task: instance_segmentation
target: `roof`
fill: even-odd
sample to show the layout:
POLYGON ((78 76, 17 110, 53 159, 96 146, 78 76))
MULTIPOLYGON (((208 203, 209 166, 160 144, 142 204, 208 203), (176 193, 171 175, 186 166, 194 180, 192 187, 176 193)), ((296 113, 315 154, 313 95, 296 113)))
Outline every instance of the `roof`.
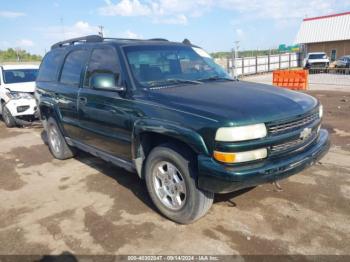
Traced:
POLYGON ((23 69, 38 69, 39 67, 39 65, 31 64, 15 64, 11 65, 1 65, 1 66, 4 70, 8 70, 23 69))
POLYGON ((350 40, 350 12, 343 13, 335 14, 330 15, 310 18, 304 18, 296 38, 295 42, 299 44, 324 42, 335 41, 350 40))

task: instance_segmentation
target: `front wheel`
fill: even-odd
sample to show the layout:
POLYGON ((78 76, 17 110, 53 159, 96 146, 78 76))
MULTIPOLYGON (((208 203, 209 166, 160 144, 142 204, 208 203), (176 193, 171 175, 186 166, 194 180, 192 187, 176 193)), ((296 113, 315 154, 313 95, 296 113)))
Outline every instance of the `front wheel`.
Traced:
POLYGON ((6 106, 7 105, 3 105, 2 108, 2 116, 6 126, 9 128, 15 127, 16 126, 16 122, 15 118, 14 118, 9 110, 6 106))
POLYGON ((62 160, 66 159, 71 158, 75 155, 76 152, 74 148, 70 147, 66 142, 54 118, 50 117, 47 121, 46 127, 47 139, 48 144, 51 152, 55 158, 62 160))
POLYGON ((185 150, 180 149, 174 145, 167 144, 154 148, 149 155, 146 161, 145 174, 146 183, 151 199, 160 212, 171 220, 181 224, 188 224, 198 219, 207 213, 213 202, 214 194, 197 188, 196 183, 197 174, 194 167, 193 160, 190 153, 185 150))

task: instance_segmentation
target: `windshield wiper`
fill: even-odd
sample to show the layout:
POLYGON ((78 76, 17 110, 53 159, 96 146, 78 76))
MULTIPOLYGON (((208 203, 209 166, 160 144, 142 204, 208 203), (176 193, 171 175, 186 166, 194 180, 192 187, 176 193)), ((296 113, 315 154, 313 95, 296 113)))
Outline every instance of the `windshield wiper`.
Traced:
POLYGON ((230 81, 235 81, 234 79, 226 77, 222 77, 215 75, 216 76, 212 76, 207 78, 197 79, 197 81, 205 82, 206 81, 223 81, 221 80, 230 81))
POLYGON ((163 80, 157 80, 148 82, 149 86, 152 87, 153 87, 166 84, 174 85, 179 84, 203 84, 199 81, 194 80, 180 79, 165 79, 163 80))

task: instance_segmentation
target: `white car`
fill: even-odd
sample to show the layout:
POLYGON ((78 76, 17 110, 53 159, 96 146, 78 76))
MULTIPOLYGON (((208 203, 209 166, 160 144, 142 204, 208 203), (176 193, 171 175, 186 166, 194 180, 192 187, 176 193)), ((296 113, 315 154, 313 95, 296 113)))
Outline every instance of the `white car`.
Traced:
POLYGON ((23 125, 27 123, 32 122, 37 118, 37 108, 36 101, 34 97, 35 86, 35 82, 38 72, 39 65, 0 65, 0 98, 1 100, 0 113, 7 127, 13 127, 17 125, 23 125))
POLYGON ((325 52, 313 52, 307 54, 303 62, 303 67, 307 69, 314 68, 327 68, 329 65, 330 61, 325 52))

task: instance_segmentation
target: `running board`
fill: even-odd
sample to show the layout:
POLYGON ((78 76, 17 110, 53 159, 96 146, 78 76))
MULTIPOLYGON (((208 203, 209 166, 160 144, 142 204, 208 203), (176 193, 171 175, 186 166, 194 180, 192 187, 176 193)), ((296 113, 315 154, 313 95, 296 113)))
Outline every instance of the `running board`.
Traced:
POLYGON ((104 160, 124 169, 130 172, 134 172, 136 171, 135 167, 133 163, 122 159, 111 155, 94 147, 87 145, 86 144, 70 138, 66 137, 65 138, 65 139, 68 145, 76 147, 81 150, 89 153, 104 160))

